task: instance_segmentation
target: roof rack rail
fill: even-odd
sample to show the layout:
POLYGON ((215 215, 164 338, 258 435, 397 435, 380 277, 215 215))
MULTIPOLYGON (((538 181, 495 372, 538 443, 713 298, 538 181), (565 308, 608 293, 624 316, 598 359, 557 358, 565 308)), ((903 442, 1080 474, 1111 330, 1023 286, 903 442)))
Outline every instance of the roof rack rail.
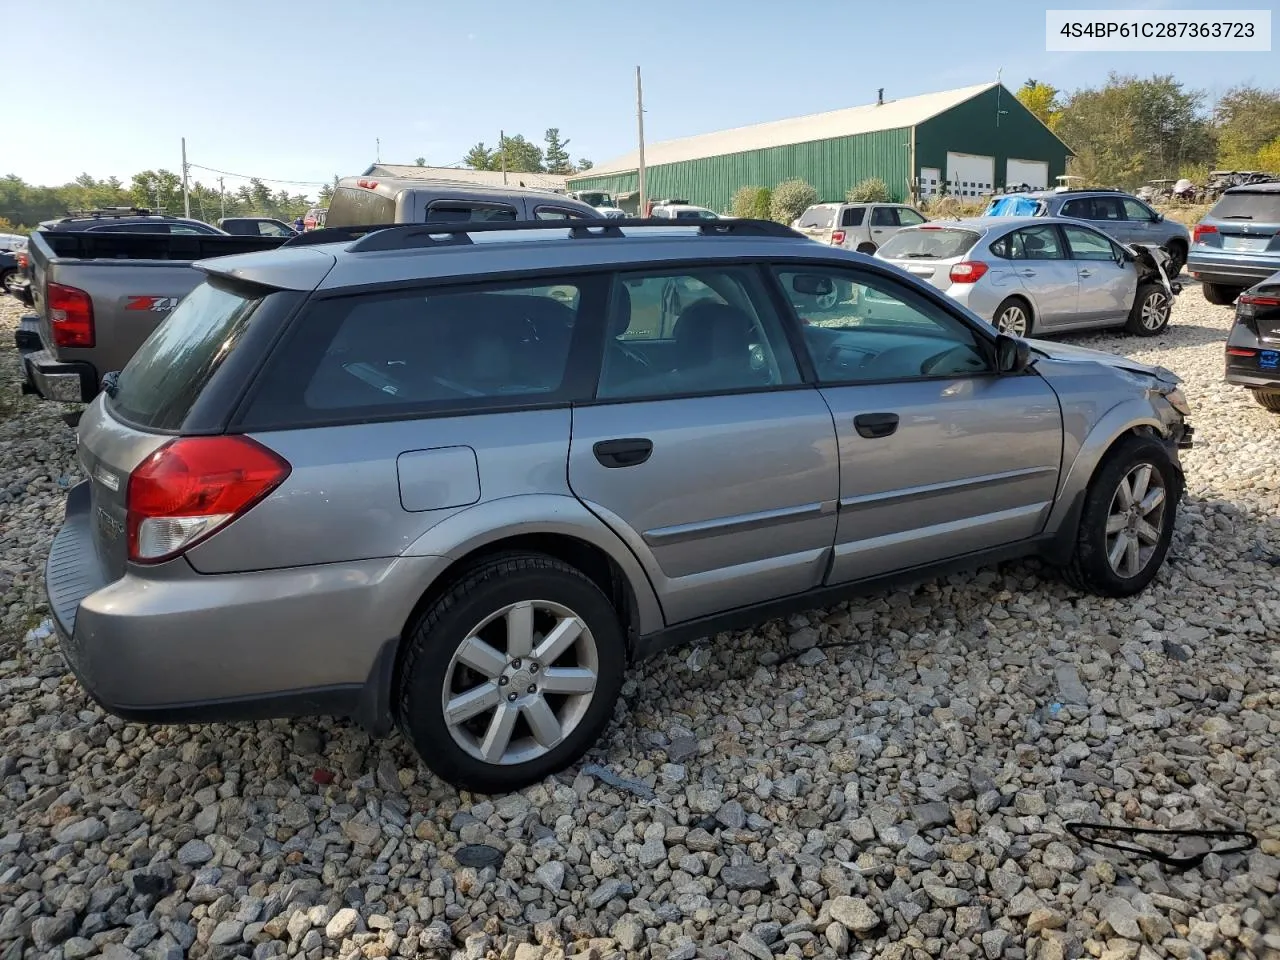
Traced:
POLYGON ((551 230, 568 230, 571 239, 608 238, 624 238, 623 228, 697 229, 699 236, 737 236, 805 239, 805 235, 772 220, 734 219, 698 221, 675 221, 659 218, 584 218, 569 220, 451 222, 424 224, 390 224, 329 228, 309 232, 286 240, 282 246, 299 246, 350 241, 349 251, 360 252, 471 244, 470 234, 551 230))
POLYGON ((86 210, 69 210, 64 219, 83 219, 109 217, 142 216, 152 216, 152 211, 148 208, 122 206, 114 207, 97 208, 86 210))

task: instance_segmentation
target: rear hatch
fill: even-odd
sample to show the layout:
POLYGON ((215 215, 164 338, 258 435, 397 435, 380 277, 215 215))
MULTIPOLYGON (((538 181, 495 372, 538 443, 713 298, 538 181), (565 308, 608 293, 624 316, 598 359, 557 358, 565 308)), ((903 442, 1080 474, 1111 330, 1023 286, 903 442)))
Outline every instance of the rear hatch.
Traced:
MULTIPOLYGON (((1268 351, 1275 351, 1275 344, 1280 343, 1280 271, 1276 274, 1245 292, 1237 301, 1237 317, 1249 324, 1267 346, 1268 351)), ((1264 369, 1280 371, 1274 364, 1272 357, 1260 358, 1260 364, 1264 369)))
POLYGON ((1210 250, 1220 250, 1224 254, 1246 259, 1256 258, 1261 262, 1275 260, 1280 266, 1280 190, 1241 190, 1237 189, 1224 194, 1194 231, 1194 244, 1210 250))
POLYGON ((929 224, 899 230, 875 253, 876 258, 888 261, 916 277, 944 291, 951 287, 950 270, 953 265, 962 261, 980 238, 980 232, 964 227, 929 224))
POLYGON ((78 431, 78 457, 90 486, 95 549, 108 582, 123 576, 129 557, 130 524, 127 501, 130 479, 141 464, 172 440, 183 428, 198 398, 242 341, 256 312, 270 293, 263 288, 214 279, 195 288, 141 347, 126 367, 84 413, 78 431))
POLYGON ((797 229, 811 239, 821 243, 827 244, 831 243, 837 215, 840 208, 838 204, 819 204, 806 209, 802 214, 797 225, 797 229))

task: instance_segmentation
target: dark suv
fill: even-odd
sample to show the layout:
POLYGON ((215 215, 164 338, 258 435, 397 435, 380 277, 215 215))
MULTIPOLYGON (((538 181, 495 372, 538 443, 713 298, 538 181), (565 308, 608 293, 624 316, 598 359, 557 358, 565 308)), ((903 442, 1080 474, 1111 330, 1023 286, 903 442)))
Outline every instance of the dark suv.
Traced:
POLYGON ((1236 321, 1230 333, 1226 348, 1226 381, 1249 388, 1258 403, 1271 412, 1280 413, 1280 270, 1267 279, 1241 293, 1236 303, 1236 321))
POLYGON ((39 229, 51 232, 95 232, 198 235, 224 235, 224 231, 198 220, 173 216, 154 214, 146 208, 127 208, 123 207, 71 212, 64 217, 42 222, 39 229))

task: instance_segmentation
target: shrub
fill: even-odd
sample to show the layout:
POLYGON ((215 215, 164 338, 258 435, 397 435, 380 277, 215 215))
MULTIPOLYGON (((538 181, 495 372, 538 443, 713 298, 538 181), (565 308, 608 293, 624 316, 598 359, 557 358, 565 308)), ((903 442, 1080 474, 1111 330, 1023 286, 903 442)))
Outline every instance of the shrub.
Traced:
POLYGON ((990 200, 979 198, 964 198, 956 196, 942 196, 930 198, 922 211, 931 219, 960 218, 980 216, 988 206, 990 200))
POLYGON ((757 219, 769 219, 772 193, 768 188, 757 186, 744 186, 737 190, 732 198, 731 209, 731 215, 738 218, 757 219))
POLYGON ((892 197, 888 185, 882 178, 872 177, 861 181, 846 192, 846 202, 892 202, 892 197))
POLYGON ((803 213, 808 207, 817 203, 819 199, 816 189, 804 180, 796 178, 782 182, 774 188, 770 202, 770 213, 772 220, 789 225, 803 213))

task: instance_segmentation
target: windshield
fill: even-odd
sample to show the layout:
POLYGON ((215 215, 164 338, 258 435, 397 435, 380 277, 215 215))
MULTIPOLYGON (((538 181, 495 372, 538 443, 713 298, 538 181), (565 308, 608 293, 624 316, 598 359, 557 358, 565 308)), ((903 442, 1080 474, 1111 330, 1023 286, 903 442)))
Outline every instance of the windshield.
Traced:
POLYGON ((1266 224, 1280 223, 1280 192, 1257 192, 1224 193, 1208 216, 1214 219, 1232 219, 1251 220, 1266 224))
POLYGON ((261 299, 248 297, 206 281, 190 292, 150 336, 121 372, 116 387, 107 400, 110 409, 125 421, 150 429, 172 432, 180 429, 197 398, 240 339, 261 299))
POLYGON ((952 228, 900 229, 878 250, 878 257, 885 259, 949 259, 962 256, 976 243, 980 235, 976 231, 952 228))

